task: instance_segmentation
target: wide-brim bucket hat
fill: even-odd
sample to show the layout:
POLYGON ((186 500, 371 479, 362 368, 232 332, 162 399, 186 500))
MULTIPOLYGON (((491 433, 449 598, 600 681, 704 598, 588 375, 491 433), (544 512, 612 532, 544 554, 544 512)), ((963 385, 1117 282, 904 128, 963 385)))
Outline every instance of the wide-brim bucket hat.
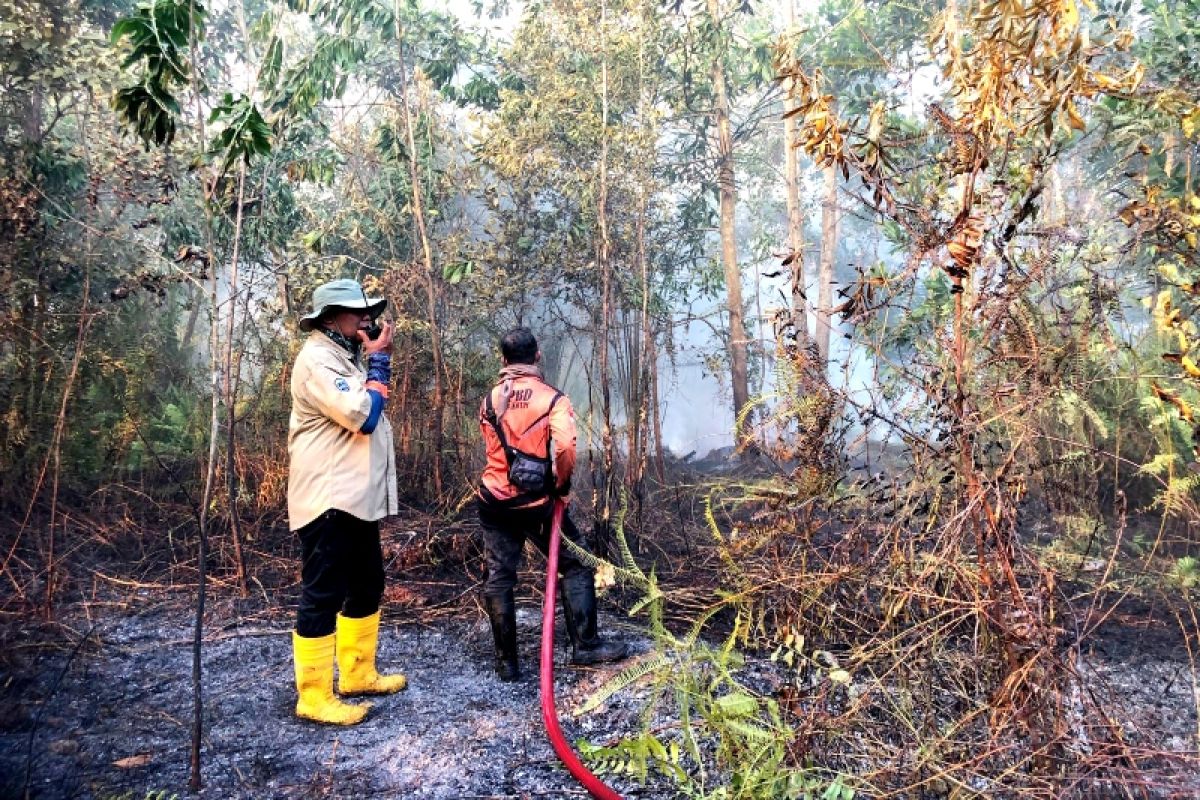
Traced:
POLYGON ((373 317, 377 317, 386 308, 387 302, 385 298, 368 298, 361 284, 352 279, 339 279, 319 285, 312 295, 313 311, 299 320, 300 329, 306 331, 312 330, 322 315, 332 308, 340 308, 350 310, 367 310, 373 317))

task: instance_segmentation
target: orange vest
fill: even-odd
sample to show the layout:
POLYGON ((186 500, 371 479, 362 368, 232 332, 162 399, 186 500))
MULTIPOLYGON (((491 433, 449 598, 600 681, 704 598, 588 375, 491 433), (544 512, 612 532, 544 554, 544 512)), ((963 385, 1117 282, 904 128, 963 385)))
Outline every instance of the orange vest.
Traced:
MULTIPOLYGON (((508 445, 531 455, 552 458, 555 485, 560 488, 568 485, 576 460, 576 429, 573 409, 569 399, 553 387, 531 376, 513 378, 507 406, 496 422, 502 427, 508 445), (553 452, 547 452, 552 444, 553 452)), ((486 504, 510 508, 529 508, 549 503, 549 495, 529 496, 511 483, 508 476, 509 463, 498 435, 487 417, 487 402, 485 398, 479 409, 479 423, 486 450, 486 462, 477 493, 486 504)), ((490 389, 492 409, 500 410, 503 384, 490 389)))

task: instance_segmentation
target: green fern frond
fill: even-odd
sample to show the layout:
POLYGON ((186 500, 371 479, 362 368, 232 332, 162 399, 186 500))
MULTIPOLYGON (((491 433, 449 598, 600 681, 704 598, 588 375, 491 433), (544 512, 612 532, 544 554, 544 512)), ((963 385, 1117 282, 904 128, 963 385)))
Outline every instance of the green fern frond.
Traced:
POLYGON ((1180 457, 1174 453, 1159 453, 1149 462, 1141 466, 1139 470, 1140 474, 1159 476, 1168 473, 1173 465, 1181 461, 1180 457))
POLYGON ((638 587, 644 587, 645 583, 644 577, 638 573, 632 572, 592 553, 566 537, 562 537, 559 542, 574 557, 586 566, 594 570, 598 570, 605 567, 611 569, 616 576, 638 587))
POLYGON ((1191 475, 1186 477, 1174 477, 1169 479, 1166 487, 1155 499, 1153 506, 1161 508, 1166 515, 1179 515, 1188 513, 1196 507, 1192 495, 1200 485, 1200 475, 1191 475))
POLYGON ((739 608, 736 613, 734 623, 730 634, 726 639, 720 651, 721 663, 727 662, 733 649, 742 627, 743 619, 742 610, 739 608))
POLYGON ((646 577, 636 562, 629 547, 628 540, 624 530, 624 522, 626 518, 628 509, 628 497, 626 492, 622 489, 620 496, 621 501, 615 521, 615 536, 623 567, 628 573, 637 575, 640 580, 645 581, 646 577))
POLYGON ((669 654, 662 652, 653 653, 629 666, 608 680, 589 696, 585 703, 573 714, 577 717, 595 710, 616 694, 646 676, 672 665, 674 661, 669 654))
POLYGON ((683 639, 681 645, 686 648, 690 649, 694 647, 704 627, 712 617, 725 607, 726 603, 720 603, 710 608, 699 615, 688 632, 683 639))
POLYGON ((704 517, 709 531, 717 545, 717 552, 724 566, 728 572, 729 578, 736 583, 744 583, 744 573, 730 553, 725 539, 716 520, 713 508, 713 492, 709 492, 704 499, 704 517))
POLYGON ((648 581, 649 585, 646 594, 632 605, 628 612, 628 616, 634 616, 644 608, 663 599, 664 595, 657 586, 657 581, 648 581))
POLYGON ((778 739, 778 732, 737 719, 726 718, 721 721, 722 726, 737 733, 744 738, 753 742, 772 743, 778 739))
POLYGON ((704 518, 709 530, 717 544, 721 546, 725 544, 724 538, 721 532, 713 511, 713 499, 711 493, 704 497, 704 518))
POLYGON ((691 721, 691 697, 681 684, 677 684, 675 694, 680 724, 681 736, 685 750, 697 766, 701 783, 705 780, 705 772, 703 762, 698 742, 693 731, 691 721))
POLYGON ((1190 589, 1200 585, 1200 560, 1190 556, 1178 558, 1172 569, 1172 578, 1183 589, 1190 589))
POLYGON ((764 405, 770 400, 779 397, 774 393, 768 393, 749 399, 746 403, 739 411, 736 417, 734 431, 740 431, 755 408, 764 405))

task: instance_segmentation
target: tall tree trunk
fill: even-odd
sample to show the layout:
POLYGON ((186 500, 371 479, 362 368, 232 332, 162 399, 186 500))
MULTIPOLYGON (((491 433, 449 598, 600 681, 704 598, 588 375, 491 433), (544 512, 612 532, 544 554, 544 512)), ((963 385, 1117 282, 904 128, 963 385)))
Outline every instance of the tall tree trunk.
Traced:
MULTIPOLYGON (((785 148, 785 178, 787 205, 790 267, 790 287, 791 319, 796 338, 796 344, 802 347, 809 341, 808 318, 803 250, 804 244, 804 220, 799 198, 799 154, 797 130, 797 121, 794 115, 783 119, 785 148)), ((788 26, 794 25, 795 19, 794 0, 788 0, 788 26)))
MULTIPOLYGON (((209 443, 202 497, 198 514, 197 601, 193 630, 192 653, 192 688, 193 714, 189 753, 189 789, 195 793, 202 788, 201 749, 203 734, 203 690, 202 677, 203 623, 206 605, 209 515, 209 509, 214 491, 219 423, 219 380, 217 280, 215 238, 212 209, 214 182, 202 172, 200 178, 205 221, 206 251, 210 259, 210 382, 211 398, 209 443)), ((189 38, 190 69, 189 74, 200 141, 207 142, 205 119, 198 82, 195 77, 199 69, 198 41, 194 33, 189 38)), ((197 4, 189 2, 190 30, 194 32, 198 29, 197 4)))
POLYGON ((406 336, 401 344, 402 351, 405 355, 403 362, 397 361, 395 370, 401 376, 397 394, 399 402, 396 412, 400 422, 400 438, 399 447, 401 454, 407 458, 412 455, 413 449, 412 442, 413 434, 412 413, 410 405, 410 398, 412 394, 411 383, 414 371, 410 354, 414 349, 408 345, 412 344, 412 336, 406 336))
MULTIPOLYGON (((721 249, 727 292, 727 309, 729 317, 728 338, 735 425, 735 442, 743 443, 747 419, 739 426, 737 421, 749 401, 747 347, 748 341, 744 320, 740 267, 738 263, 735 224, 736 193, 730 113, 722 51, 719 46, 714 54, 711 69, 714 95, 713 114, 717 137, 717 180, 719 196, 721 249)), ((714 26, 720 31, 720 11, 717 0, 708 0, 708 10, 714 26)))
POLYGON ((836 165, 831 165, 824 168, 824 197, 822 211, 822 238, 818 279, 818 297, 816 339, 819 356, 824 366, 828 364, 830 352, 830 338, 833 324, 832 315, 833 278, 839 235, 838 200, 838 174, 836 165))
POLYGON ((48 542, 46 560, 46 586, 45 609, 47 617, 52 617, 55 580, 55 541, 54 537, 61 468, 61 450, 66 428, 68 404, 72 395, 87 336, 93 317, 88 307, 90 291, 90 279, 92 258, 91 249, 91 232, 85 234, 87 239, 87 263, 85 268, 80 311, 75 348, 70 369, 66 378, 47 462, 53 459, 53 469, 50 514, 47 531, 48 542))
POLYGON ((34 87, 22 103, 21 118, 22 135, 24 142, 31 150, 40 142, 42 135, 44 100, 44 96, 40 87, 34 87))
POLYGON ((190 294, 190 300, 191 306, 189 310, 184 332, 180 344, 180 352, 187 354, 191 349, 196 327, 204 297, 203 285, 198 282, 194 285, 187 287, 190 294))
POLYGON ((600 25, 602 78, 601 93, 601 145, 597 207, 598 230, 599 236, 597 258, 601 276, 601 301, 598 343, 598 372, 601 406, 601 441, 603 465, 596 488, 596 503, 593 539, 599 555, 606 556, 609 550, 615 483, 615 445, 612 428, 610 356, 611 319, 613 314, 611 257, 607 213, 608 185, 607 165, 608 153, 608 68, 606 48, 607 4, 602 0, 600 25))
POLYGON ((443 460, 442 456, 444 421, 444 368, 438 310, 440 299, 440 288, 434 265, 424 214, 424 202, 409 97, 407 71, 403 52, 404 32, 400 24, 400 11, 398 3, 394 7, 395 35, 397 39, 401 101, 403 106, 412 190, 412 206, 422 252, 430 331, 430 343, 433 365, 433 394, 431 408, 431 420, 434 492, 440 502, 443 494, 443 460))
MULTIPOLYGON (((198 527, 198 575, 197 604, 193 642, 193 698, 194 710, 191 749, 191 773, 188 787, 197 792, 201 787, 200 754, 203 727, 202 682, 202 637, 204 610, 206 602, 206 580, 208 549, 209 514, 215 487, 219 432, 220 382, 220 361, 218 336, 219 312, 217 289, 217 271, 214 265, 210 275, 210 385, 211 397, 209 443, 198 527)), ((204 200, 207 207, 213 200, 206 193, 204 200)))
POLYGON ((644 175, 639 184, 637 219, 637 254, 640 276, 641 305, 638 328, 641 334, 640 351, 638 361, 639 368, 635 377, 638 403, 629 410, 634 434, 629 456, 632 470, 632 482, 640 513, 644 489, 643 485, 650 437, 650 405, 657 400, 650 391, 652 362, 656 357, 650 307, 651 283, 646 237, 646 221, 648 210, 647 183, 650 175, 644 175))
POLYGON ((656 477, 660 483, 666 483, 665 468, 665 449, 663 440, 661 410, 659 400, 658 362, 656 357, 650 361, 650 421, 655 449, 655 456, 654 461, 656 477))
POLYGON ((239 178, 233 242, 229 276, 227 325, 224 361, 222 368, 223 380, 222 391, 226 413, 226 485, 229 507, 230 532, 234 553, 237 582, 241 596, 245 598, 249 595, 241 538, 240 520, 237 508, 236 449, 236 390, 234 348, 237 296, 239 291, 239 262, 245 192, 246 164, 244 159, 239 159, 239 178))

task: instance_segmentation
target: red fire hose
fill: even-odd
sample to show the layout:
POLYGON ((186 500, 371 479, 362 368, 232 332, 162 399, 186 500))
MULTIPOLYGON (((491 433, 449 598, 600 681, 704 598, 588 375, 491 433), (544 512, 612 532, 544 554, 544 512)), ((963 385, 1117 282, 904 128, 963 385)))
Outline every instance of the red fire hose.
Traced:
POLYGON ((572 775, 593 797, 602 800, 622 800, 620 796, 588 770, 581 762, 565 738, 558 720, 554 696, 554 622, 557 591, 557 573, 561 527, 566 504, 560 499, 555 499, 549 545, 547 578, 543 611, 540 663, 540 685, 542 717, 551 743, 557 755, 572 775))

